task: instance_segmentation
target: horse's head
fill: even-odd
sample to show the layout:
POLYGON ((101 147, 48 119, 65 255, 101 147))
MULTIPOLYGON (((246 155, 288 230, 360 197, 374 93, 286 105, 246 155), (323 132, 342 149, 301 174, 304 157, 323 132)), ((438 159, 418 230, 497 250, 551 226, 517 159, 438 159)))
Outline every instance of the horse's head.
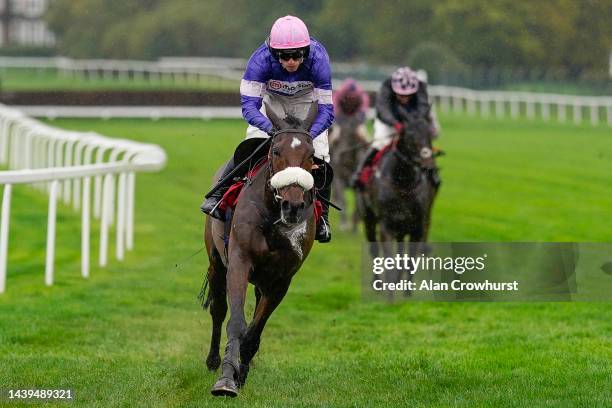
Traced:
POLYGON ((306 119, 303 121, 291 116, 282 119, 278 117, 270 107, 266 106, 267 114, 277 131, 273 137, 268 156, 271 170, 270 184, 276 198, 280 201, 281 211, 281 221, 286 224, 297 224, 305 220, 305 210, 314 198, 314 180, 311 174, 314 164, 314 149, 309 130, 317 114, 317 103, 313 101, 306 119))
POLYGON ((408 112, 401 108, 398 111, 404 127, 404 132, 400 137, 398 143, 398 148, 411 157, 415 158, 419 158, 423 161, 428 160, 432 157, 431 130, 430 126, 426 119, 422 115, 417 112, 408 112))

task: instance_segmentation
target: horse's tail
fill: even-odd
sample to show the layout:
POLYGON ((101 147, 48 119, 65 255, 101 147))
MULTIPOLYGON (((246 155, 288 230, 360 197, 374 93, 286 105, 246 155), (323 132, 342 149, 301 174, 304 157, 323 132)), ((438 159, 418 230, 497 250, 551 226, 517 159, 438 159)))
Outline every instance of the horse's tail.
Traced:
POLYGON ((203 310, 207 310, 211 302, 211 300, 212 294, 210 290, 206 290, 208 289, 209 279, 209 271, 207 271, 207 273, 203 282, 199 293, 197 297, 198 301, 199 300, 203 310))

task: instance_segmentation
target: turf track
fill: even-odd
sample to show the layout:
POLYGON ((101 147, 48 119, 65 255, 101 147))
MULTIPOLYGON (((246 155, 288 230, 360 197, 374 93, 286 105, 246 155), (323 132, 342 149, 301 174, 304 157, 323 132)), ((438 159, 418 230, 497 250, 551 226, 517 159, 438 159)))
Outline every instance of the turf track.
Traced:
MULTIPOLYGON (((197 209, 211 176, 243 134, 245 126, 241 121, 211 121, 57 120, 54 125, 161 144, 170 158, 163 173, 137 176, 136 247, 122 264, 113 260, 105 270, 94 266, 89 282, 79 278, 79 215, 64 206, 59 210, 56 286, 45 288, 43 282, 47 198, 25 187, 15 187, 11 221, 7 293, 0 297, 0 388, 74 388, 77 406, 221 406, 231 402, 212 398, 208 391, 217 376, 203 370, 202 360, 209 340, 210 317, 197 306, 196 297, 207 262, 202 252, 190 258, 202 245, 202 218, 197 209)), ((362 302, 359 290, 360 237, 335 232, 332 245, 317 246, 291 286, 289 294, 268 325, 246 387, 232 406, 268 407, 273 406, 611 406, 612 328, 610 303, 514 303, 480 304, 417 303, 392 305, 362 302)), ((453 116, 442 118, 443 136, 439 144, 449 154, 440 160, 444 182, 435 210, 431 239, 438 241, 611 241, 612 195, 612 142, 610 129, 523 122, 488 121, 453 116)), ((97 237, 91 242, 96 253, 97 237)))

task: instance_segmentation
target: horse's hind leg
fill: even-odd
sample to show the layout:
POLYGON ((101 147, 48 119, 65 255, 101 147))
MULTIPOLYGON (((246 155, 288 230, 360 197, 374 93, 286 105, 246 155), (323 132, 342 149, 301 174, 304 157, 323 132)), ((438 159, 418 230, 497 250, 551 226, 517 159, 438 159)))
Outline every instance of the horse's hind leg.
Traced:
POLYGON ((227 313, 226 286, 226 270, 221 261, 218 252, 214 250, 210 263, 208 276, 210 288, 209 297, 209 309, 212 319, 212 331, 210 349, 206 361, 207 369, 214 371, 219 368, 221 361, 219 350, 222 329, 222 325, 227 313))

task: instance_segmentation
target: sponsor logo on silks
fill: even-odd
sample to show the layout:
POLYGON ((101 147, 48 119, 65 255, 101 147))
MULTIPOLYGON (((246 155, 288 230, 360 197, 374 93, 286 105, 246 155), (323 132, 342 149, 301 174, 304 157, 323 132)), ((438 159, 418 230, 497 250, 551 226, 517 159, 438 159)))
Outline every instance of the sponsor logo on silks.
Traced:
POLYGON ((294 95, 300 92, 307 91, 311 90, 313 87, 313 83, 309 81, 305 81, 289 82, 274 80, 269 80, 267 83, 268 90, 289 95, 294 95))
POLYGON ((276 90, 280 89, 282 86, 281 81, 271 80, 268 82, 268 85, 269 89, 276 90))

